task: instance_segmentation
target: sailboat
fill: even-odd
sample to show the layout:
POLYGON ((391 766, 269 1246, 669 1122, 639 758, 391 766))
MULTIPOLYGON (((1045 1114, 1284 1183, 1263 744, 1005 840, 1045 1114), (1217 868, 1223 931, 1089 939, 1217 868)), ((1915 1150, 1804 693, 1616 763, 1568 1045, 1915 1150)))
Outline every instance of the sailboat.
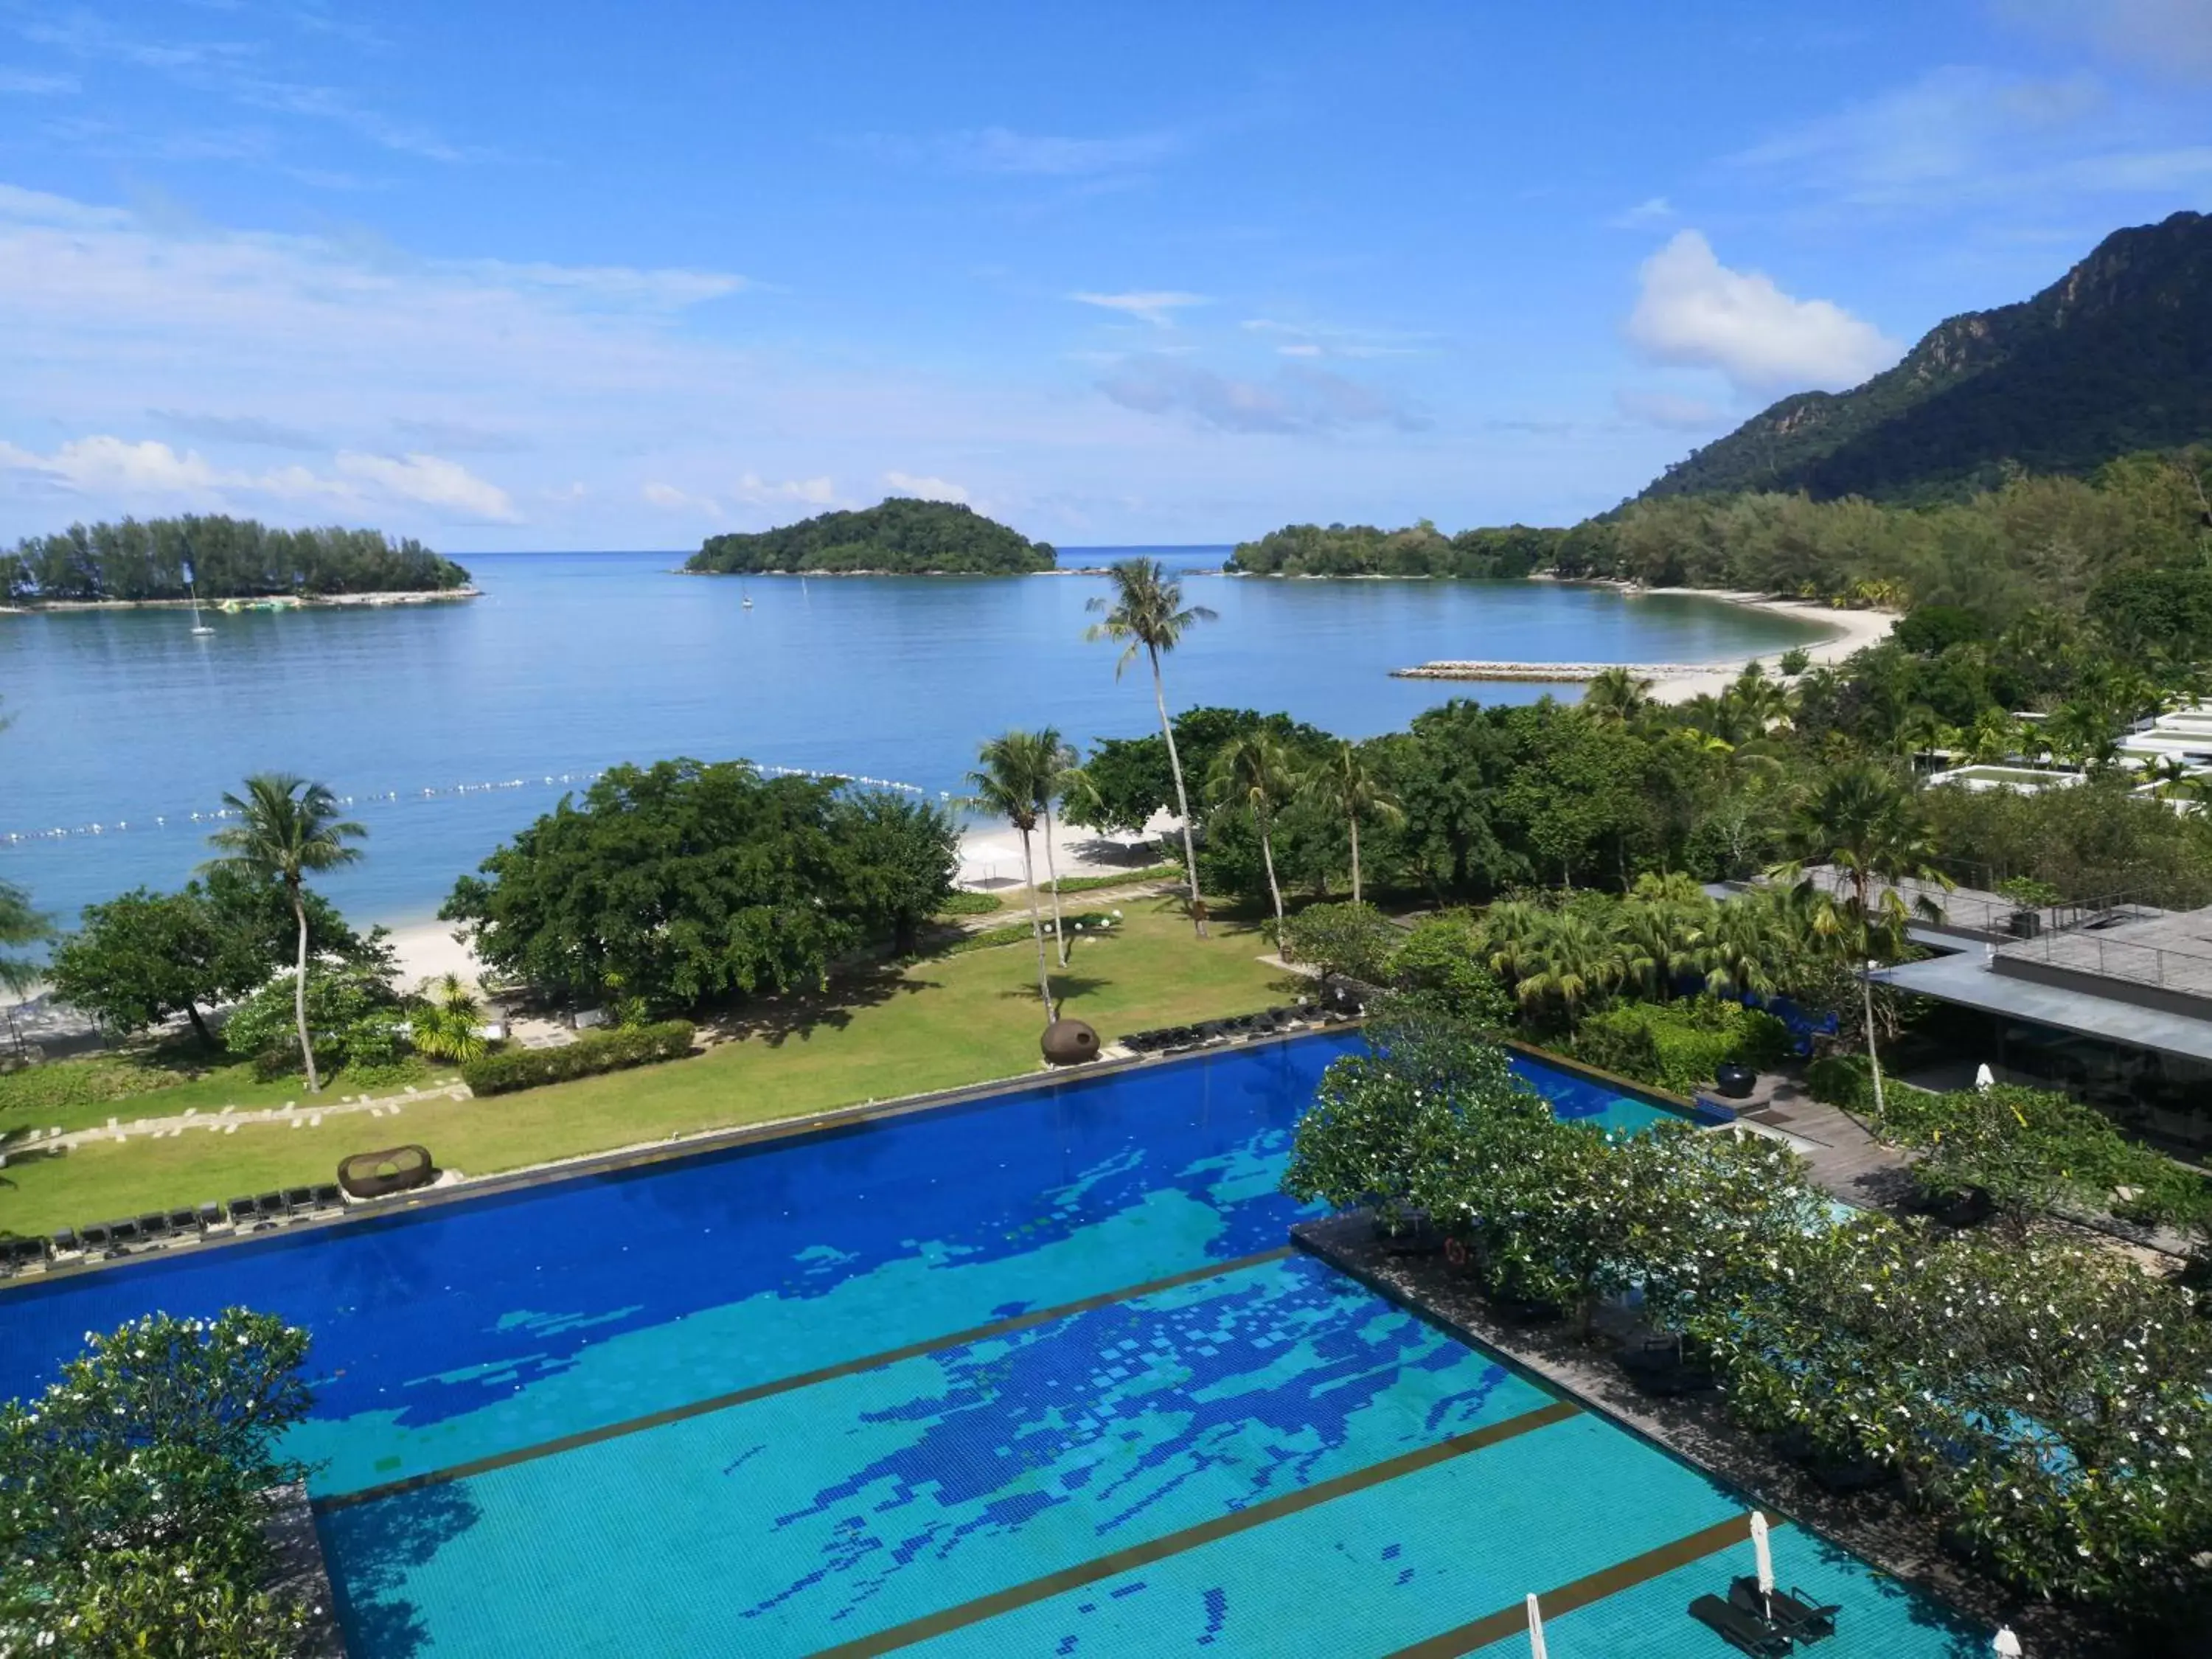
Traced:
POLYGON ((741 609, 750 611, 753 607, 753 603, 741 580, 741 609))
POLYGON ((191 599, 193 624, 190 631, 194 636, 212 635, 216 630, 203 623, 197 599, 196 584, 188 578, 188 591, 191 599))

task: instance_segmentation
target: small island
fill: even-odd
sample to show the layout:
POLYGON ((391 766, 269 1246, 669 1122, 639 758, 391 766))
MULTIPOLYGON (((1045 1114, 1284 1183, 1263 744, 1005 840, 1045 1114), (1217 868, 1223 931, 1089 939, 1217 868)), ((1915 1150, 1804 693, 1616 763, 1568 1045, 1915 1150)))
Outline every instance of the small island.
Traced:
POLYGON ((1553 563, 1565 531, 1517 526, 1469 529, 1447 538, 1428 520, 1391 532, 1370 526, 1291 525, 1237 546, 1224 568, 1229 574, 1328 577, 1364 576, 1509 579, 1524 577, 1553 563))
POLYGON ((410 538, 394 541, 380 531, 337 527, 285 529, 223 516, 187 516, 73 526, 64 532, 23 539, 12 552, 0 552, 0 604, 20 608, 61 609, 87 606, 162 605, 231 600, 364 604, 473 597, 469 571, 410 538))
POLYGON ((691 574, 1020 574, 1053 570, 1057 557, 1050 544, 1033 541, 962 504, 895 496, 866 510, 832 512, 767 532, 712 536, 683 568, 691 574))

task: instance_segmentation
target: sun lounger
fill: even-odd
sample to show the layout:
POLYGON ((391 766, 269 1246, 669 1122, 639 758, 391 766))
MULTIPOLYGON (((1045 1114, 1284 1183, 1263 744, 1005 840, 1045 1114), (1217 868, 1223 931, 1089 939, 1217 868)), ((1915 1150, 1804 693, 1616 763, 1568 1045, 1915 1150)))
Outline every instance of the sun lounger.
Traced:
POLYGON ((174 1233, 187 1234, 198 1231, 203 1224, 200 1212, 191 1208, 180 1208, 170 1211, 167 1218, 170 1231, 174 1233))
POLYGON ((1731 1581, 1729 1603, 1756 1618, 1764 1617, 1781 1632, 1798 1643, 1809 1643, 1834 1635, 1840 1604, 1815 1604, 1804 1598, 1802 1592, 1776 1590, 1762 1596, 1755 1576, 1741 1576, 1731 1581))
POLYGON ((165 1237, 171 1229, 167 1212, 150 1212, 138 1217, 136 1224, 141 1235, 149 1238, 165 1237))
POLYGON ((318 1207, 336 1208, 343 1206, 343 1200, 340 1188, 336 1183, 324 1183, 313 1188, 313 1200, 318 1207))
POLYGON ((1689 1606, 1688 1613, 1739 1650, 1757 1659, 1779 1659, 1791 1652, 1792 1638, 1717 1596, 1708 1595, 1697 1597, 1689 1606))
POLYGON ((109 1241, 110 1248, 138 1242, 143 1236, 138 1222, 134 1219, 124 1219, 108 1224, 109 1241))
POLYGON ((209 1201, 198 1206, 197 1214, 198 1223, 203 1229, 222 1224, 227 1218, 222 1205, 209 1201))
POLYGON ((258 1196, 254 1200, 255 1211, 260 1218, 270 1218, 282 1216, 285 1212, 285 1201, 282 1192, 270 1192, 258 1196))
POLYGON ((313 1207, 313 1189, 304 1186, 283 1190, 282 1197, 288 1211, 295 1213, 313 1207))
POLYGON ((76 1251, 83 1247, 76 1230, 73 1228, 64 1227, 54 1232, 50 1237, 54 1252, 59 1253, 76 1251))
POLYGON ((228 1201, 225 1207, 231 1221, 235 1224, 248 1222, 253 1219, 256 1212, 256 1201, 251 1197, 235 1197, 228 1201))

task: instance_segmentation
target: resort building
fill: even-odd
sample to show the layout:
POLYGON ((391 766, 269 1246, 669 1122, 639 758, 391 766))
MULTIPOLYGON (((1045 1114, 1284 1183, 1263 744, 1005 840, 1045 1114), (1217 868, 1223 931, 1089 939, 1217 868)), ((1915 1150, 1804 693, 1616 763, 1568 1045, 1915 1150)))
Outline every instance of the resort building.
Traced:
POLYGON ((2042 907, 2021 904, 1994 892, 1899 883, 1908 904, 1925 899, 1941 908, 1942 921, 1916 921, 1910 937, 1935 955, 1880 971, 1876 979, 1958 1011, 1942 1030, 1950 1060, 1924 1079, 1935 1086, 1960 1086, 1984 1063, 2002 1079, 2060 1089, 2098 1107, 2142 1139, 2194 1158, 2212 1151, 2212 908, 2179 913, 2123 900, 2042 907))

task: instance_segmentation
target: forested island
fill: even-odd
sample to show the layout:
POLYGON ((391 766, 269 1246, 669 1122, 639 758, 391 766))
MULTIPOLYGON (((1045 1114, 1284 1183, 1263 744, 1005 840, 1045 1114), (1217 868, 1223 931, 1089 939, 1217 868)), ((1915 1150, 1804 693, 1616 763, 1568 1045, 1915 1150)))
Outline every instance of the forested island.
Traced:
POLYGON ((1260 575, 1519 578, 1551 567, 1559 559, 1561 544, 1576 531, 1519 526, 1471 529, 1447 537, 1425 519, 1414 526, 1391 532, 1368 526, 1289 526, 1236 547, 1224 568, 1231 573, 1260 575))
POLYGON ((470 586, 469 571, 410 538, 395 542, 380 531, 331 527, 289 530, 227 516, 190 516, 71 526, 66 532, 23 539, 12 552, 0 552, 0 603, 14 605, 183 601, 195 591, 202 600, 289 597, 306 599, 401 592, 458 593, 470 586))
POLYGON ((688 573, 717 574, 784 573, 935 574, 1016 574, 1052 570, 1056 563, 1054 550, 957 503, 895 496, 870 509, 832 512, 767 532, 712 536, 684 567, 688 573))

